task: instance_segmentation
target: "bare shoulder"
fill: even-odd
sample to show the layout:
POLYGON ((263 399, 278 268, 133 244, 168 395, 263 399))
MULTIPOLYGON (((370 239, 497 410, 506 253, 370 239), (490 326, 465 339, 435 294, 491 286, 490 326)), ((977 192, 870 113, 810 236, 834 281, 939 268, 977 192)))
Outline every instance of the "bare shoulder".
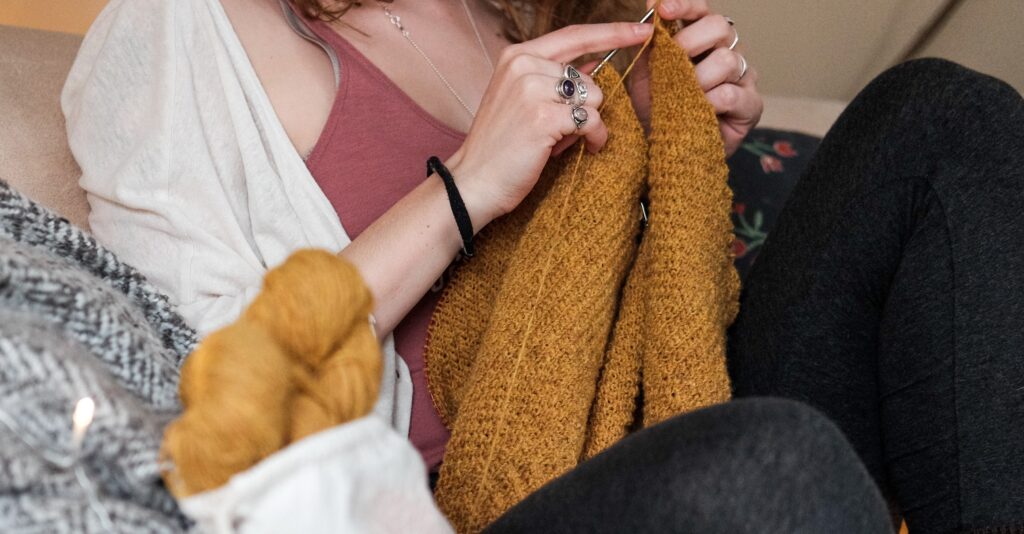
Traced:
POLYGON ((247 41, 254 41, 252 37, 259 35, 259 32, 271 32, 263 35, 267 40, 287 38, 286 32, 290 31, 284 21, 279 0, 219 0, 241 40, 248 46, 247 41))
POLYGON ((277 115, 296 148, 302 154, 308 153, 315 143, 331 109, 335 93, 333 70, 329 59, 323 50, 303 39, 293 31, 286 21, 280 0, 220 0, 277 115))
POLYGON ((281 5, 279 0, 219 0, 236 31, 241 33, 253 28, 273 28, 281 17, 281 5))

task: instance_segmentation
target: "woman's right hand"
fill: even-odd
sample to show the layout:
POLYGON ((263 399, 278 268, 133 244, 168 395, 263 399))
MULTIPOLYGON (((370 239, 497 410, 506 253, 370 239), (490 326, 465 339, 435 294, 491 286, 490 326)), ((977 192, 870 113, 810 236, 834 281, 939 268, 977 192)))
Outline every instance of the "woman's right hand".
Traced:
POLYGON ((492 220, 513 210, 533 188, 550 157, 583 137, 590 152, 598 152, 604 145, 609 135, 598 111, 604 95, 590 77, 583 73, 582 81, 587 84, 589 95, 584 108, 588 113, 587 123, 577 130, 570 107, 557 94, 556 85, 563 75, 564 65, 584 55, 640 44, 649 37, 653 28, 652 24, 610 23, 567 27, 533 40, 508 46, 501 55, 465 143, 447 163, 457 181, 476 231, 492 220))

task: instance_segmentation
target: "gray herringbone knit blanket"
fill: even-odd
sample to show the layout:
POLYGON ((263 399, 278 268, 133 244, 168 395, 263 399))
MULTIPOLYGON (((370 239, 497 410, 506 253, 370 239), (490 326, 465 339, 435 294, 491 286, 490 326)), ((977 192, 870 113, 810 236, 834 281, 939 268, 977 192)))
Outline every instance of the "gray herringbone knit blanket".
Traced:
POLYGON ((196 343, 196 336, 163 296, 138 273, 73 225, 24 198, 0 180, 0 532, 104 532, 106 514, 118 532, 178 532, 187 526, 173 499, 161 485, 157 457, 164 426, 180 412, 177 394, 180 364, 196 343), (90 395, 96 403, 95 420, 86 435, 75 468, 67 465, 74 460, 70 416, 77 400, 90 395), (98 499, 88 500, 85 485, 93 487, 98 499))

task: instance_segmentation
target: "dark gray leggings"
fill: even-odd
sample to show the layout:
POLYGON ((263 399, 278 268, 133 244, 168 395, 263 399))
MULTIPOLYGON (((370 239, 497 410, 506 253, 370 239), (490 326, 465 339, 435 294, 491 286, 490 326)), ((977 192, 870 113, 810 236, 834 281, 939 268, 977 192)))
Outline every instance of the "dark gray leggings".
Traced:
POLYGON ((1024 99, 1006 84, 944 61, 923 59, 890 70, 861 93, 829 133, 792 195, 747 280, 738 321, 731 332, 730 369, 737 396, 778 396, 801 400, 821 410, 839 425, 885 493, 915 533, 971 531, 1024 532, 1024 99))
POLYGON ((848 534, 891 532, 890 521, 886 506, 871 478, 837 427, 818 412, 800 403, 775 399, 747 399, 713 407, 673 419, 634 434, 569 473, 538 490, 499 519, 487 533, 821 533, 832 532, 848 534))

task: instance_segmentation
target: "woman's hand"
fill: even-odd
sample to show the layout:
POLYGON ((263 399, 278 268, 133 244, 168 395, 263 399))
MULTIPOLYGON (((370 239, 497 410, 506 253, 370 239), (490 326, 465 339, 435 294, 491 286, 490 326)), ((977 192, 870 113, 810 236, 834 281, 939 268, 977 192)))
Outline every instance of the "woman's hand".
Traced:
POLYGON ((603 99, 600 89, 588 75, 582 74, 582 81, 590 92, 584 107, 588 116, 586 123, 577 129, 572 108, 557 94, 556 87, 564 74, 564 66, 583 55, 640 44, 648 38, 652 30, 651 24, 614 23, 571 26, 551 33, 537 39, 509 46, 502 53, 465 143, 447 163, 456 179, 476 230, 495 218, 513 210, 533 188, 551 156, 563 150, 582 136, 590 152, 599 151, 607 141, 608 133, 598 111, 603 99))
MULTIPOLYGON (((744 70, 745 60, 738 51, 729 49, 738 36, 728 19, 709 10, 707 0, 663 0, 658 14, 667 21, 686 21, 687 25, 674 36, 675 41, 686 50, 691 58, 702 58, 696 65, 697 79, 719 117, 719 124, 727 155, 732 155, 739 147, 742 141, 759 121, 763 110, 763 102, 756 86, 758 74, 751 65, 744 70)), ((649 125, 650 108, 649 73, 645 59, 634 68, 630 88, 636 110, 645 126, 649 125)), ((648 7, 653 6, 656 0, 647 0, 648 7)))

